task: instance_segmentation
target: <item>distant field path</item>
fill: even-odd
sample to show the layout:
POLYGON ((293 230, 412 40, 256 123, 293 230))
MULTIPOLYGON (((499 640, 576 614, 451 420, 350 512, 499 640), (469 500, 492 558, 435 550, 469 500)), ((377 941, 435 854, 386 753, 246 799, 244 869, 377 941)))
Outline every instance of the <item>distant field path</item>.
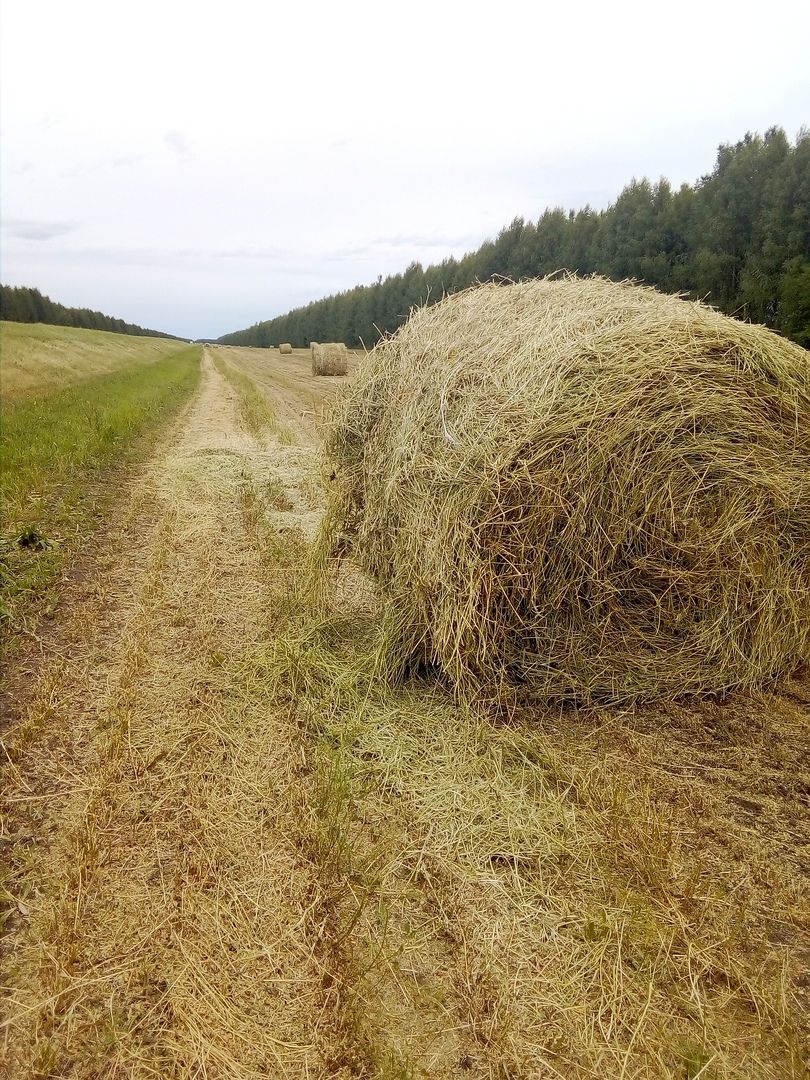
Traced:
POLYGON ((300 739, 260 691, 249 697, 231 678, 244 652, 267 635, 273 616, 266 564, 245 518, 245 488, 277 463, 288 480, 291 525, 306 520, 294 474, 284 468, 284 456, 307 454, 296 446, 311 400, 288 388, 280 395, 293 438, 258 442, 239 422, 237 395, 205 353, 201 390, 177 430, 136 478, 121 527, 104 540, 93 580, 76 583, 66 620, 24 703, 32 731, 47 723, 47 733, 31 752, 20 751, 16 790, 9 797, 19 810, 14 837, 31 858, 20 870, 37 878, 37 902, 21 903, 11 937, 14 1006, 5 1052, 12 1075, 121 1075, 338 1075, 345 1052, 339 1004, 325 983, 318 955, 318 889, 300 849, 301 822, 307 818, 300 739))

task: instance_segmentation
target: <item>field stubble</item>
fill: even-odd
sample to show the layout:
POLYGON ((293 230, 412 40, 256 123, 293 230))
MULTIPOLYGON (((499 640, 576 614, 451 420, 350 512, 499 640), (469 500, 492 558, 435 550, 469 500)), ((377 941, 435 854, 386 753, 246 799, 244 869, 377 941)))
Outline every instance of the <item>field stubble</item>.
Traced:
MULTIPOLYGON (((478 1075, 593 1077, 774 1077, 804 1075, 809 913, 806 897, 808 822, 803 794, 807 783, 807 683, 791 682, 779 693, 667 708, 664 731, 659 710, 515 714, 508 722, 463 712, 444 691, 424 684, 383 693, 375 674, 375 618, 346 614, 346 589, 338 611, 315 625, 306 606, 298 641, 290 633, 277 645, 270 668, 291 710, 339 763, 352 811, 344 825, 344 846, 364 859, 370 883, 353 937, 368 960, 368 1001, 376 1003, 377 1029, 392 1054, 419 1061, 417 1047, 446 1045, 448 1030, 472 1036, 473 1047, 458 1055, 478 1075), (377 948, 387 964, 371 963, 377 948)), ((454 1075, 437 1049, 426 1075, 454 1075)))
POLYGON ((437 683, 414 680, 393 691, 377 680, 379 619, 373 592, 351 566, 331 567, 315 582, 304 571, 323 499, 316 473, 312 415, 329 392, 261 353, 233 349, 222 362, 254 387, 208 363, 202 392, 174 443, 148 466, 135 488, 129 513, 108 539, 96 579, 83 584, 59 650, 45 665, 9 747, 11 909, 6 958, 15 1003, 4 1046, 9 1065, 38 1075, 115 1076, 471 1077, 773 1080, 804 1075, 810 930, 807 898, 807 680, 792 680, 776 692, 653 709, 516 713, 507 720, 460 709, 437 683))

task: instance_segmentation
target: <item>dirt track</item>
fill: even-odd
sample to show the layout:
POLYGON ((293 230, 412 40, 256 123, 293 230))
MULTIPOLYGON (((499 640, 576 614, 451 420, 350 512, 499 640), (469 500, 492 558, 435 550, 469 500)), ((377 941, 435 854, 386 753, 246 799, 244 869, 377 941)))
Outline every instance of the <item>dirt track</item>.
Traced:
MULTIPOLYGON (((319 888, 301 845, 307 814, 301 742, 260 691, 247 697, 234 675, 246 650, 267 636, 273 617, 273 572, 245 520, 250 490, 276 472, 287 495, 275 521, 291 531, 308 526, 317 510, 302 492, 302 449, 255 441, 240 426, 234 392, 205 356, 201 391, 174 436, 133 483, 125 520, 105 541, 91 580, 75 585, 68 615, 40 669, 25 708, 30 735, 17 734, 18 784, 9 797, 18 810, 15 853, 19 874, 36 876, 36 901, 20 904, 13 930, 17 989, 15 1024, 6 1031, 8 1068, 21 1078, 34 1066, 84 1075, 206 1075, 339 1074, 345 1050, 339 1004, 325 984, 318 949, 319 888), (31 1061, 32 1045, 51 1061, 31 1061), (44 743, 33 735, 47 723, 44 743)), ((289 391, 283 400, 290 420, 312 405, 289 391)))

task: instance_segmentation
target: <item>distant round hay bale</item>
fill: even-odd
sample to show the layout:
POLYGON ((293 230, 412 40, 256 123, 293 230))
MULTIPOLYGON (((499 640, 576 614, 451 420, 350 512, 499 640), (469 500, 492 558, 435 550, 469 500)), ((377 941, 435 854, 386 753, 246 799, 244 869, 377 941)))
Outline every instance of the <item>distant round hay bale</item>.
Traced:
POLYGON ((476 287, 414 312, 406 325, 367 355, 334 410, 325 438, 326 457, 336 480, 321 540, 323 554, 352 552, 385 596, 385 644, 393 673, 422 662, 443 668, 463 698, 489 701, 524 695, 557 703, 626 702, 757 685, 792 668, 810 656, 810 359, 803 349, 760 327, 742 324, 707 307, 627 283, 570 278, 476 287))
POLYGON ((312 375, 344 376, 348 373, 348 349, 344 343, 313 343, 311 349, 312 375))
POLYGON ((279 345, 279 350, 280 354, 291 354, 293 350, 292 349, 292 345, 288 343, 283 343, 279 345))

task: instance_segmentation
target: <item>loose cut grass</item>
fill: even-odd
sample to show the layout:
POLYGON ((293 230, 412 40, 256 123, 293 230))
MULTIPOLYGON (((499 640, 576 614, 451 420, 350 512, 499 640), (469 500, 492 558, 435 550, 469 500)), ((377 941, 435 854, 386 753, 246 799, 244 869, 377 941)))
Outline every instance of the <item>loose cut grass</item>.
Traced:
POLYGON ((360 1075, 341 1066, 357 1046, 325 923, 330 913, 328 891, 311 853, 308 767, 297 728, 271 706, 266 690, 244 667, 244 657, 266 633, 266 613, 290 577, 254 530, 251 492, 274 456, 245 434, 235 400, 206 356, 200 393, 171 441, 144 469, 107 547, 96 583, 81 582, 78 602, 68 608, 68 647, 47 650, 47 677, 37 681, 24 715, 30 741, 20 746, 20 727, 3 746, 4 788, 13 798, 13 822, 3 821, 13 962, 2 964, 9 1009, 0 1030, 0 1075, 20 1077, 66 1076, 94 1080, 102 1076, 247 1078, 360 1075), (31 838, 48 836, 47 851, 31 838))
POLYGON ((337 830, 326 836, 333 859, 363 867, 341 909, 363 978, 364 1017, 379 1043, 417 1074, 429 1051, 426 1075, 447 1076, 460 1059, 469 1062, 471 1075, 652 1080, 665 1076, 738 1080, 802 1077, 807 1015, 804 970, 809 912, 796 843, 805 830, 801 803, 807 745, 807 684, 793 679, 780 694, 734 695, 730 701, 601 710, 598 725, 590 711, 516 710, 508 723, 455 703, 441 687, 414 679, 392 689, 379 680, 374 645, 375 607, 354 588, 335 585, 335 605, 314 613, 303 592, 297 628, 294 604, 265 664, 277 694, 318 746, 318 757, 348 779, 337 830))
POLYGON ((441 666, 463 696, 504 701, 519 693, 559 702, 633 701, 755 685, 795 667, 810 653, 810 365, 805 351, 765 330, 727 318, 707 307, 625 283, 570 278, 477 287, 415 312, 404 328, 370 353, 337 406, 325 438, 328 467, 337 476, 321 549, 329 556, 350 550, 387 597, 386 651, 394 673, 418 661, 441 666))

